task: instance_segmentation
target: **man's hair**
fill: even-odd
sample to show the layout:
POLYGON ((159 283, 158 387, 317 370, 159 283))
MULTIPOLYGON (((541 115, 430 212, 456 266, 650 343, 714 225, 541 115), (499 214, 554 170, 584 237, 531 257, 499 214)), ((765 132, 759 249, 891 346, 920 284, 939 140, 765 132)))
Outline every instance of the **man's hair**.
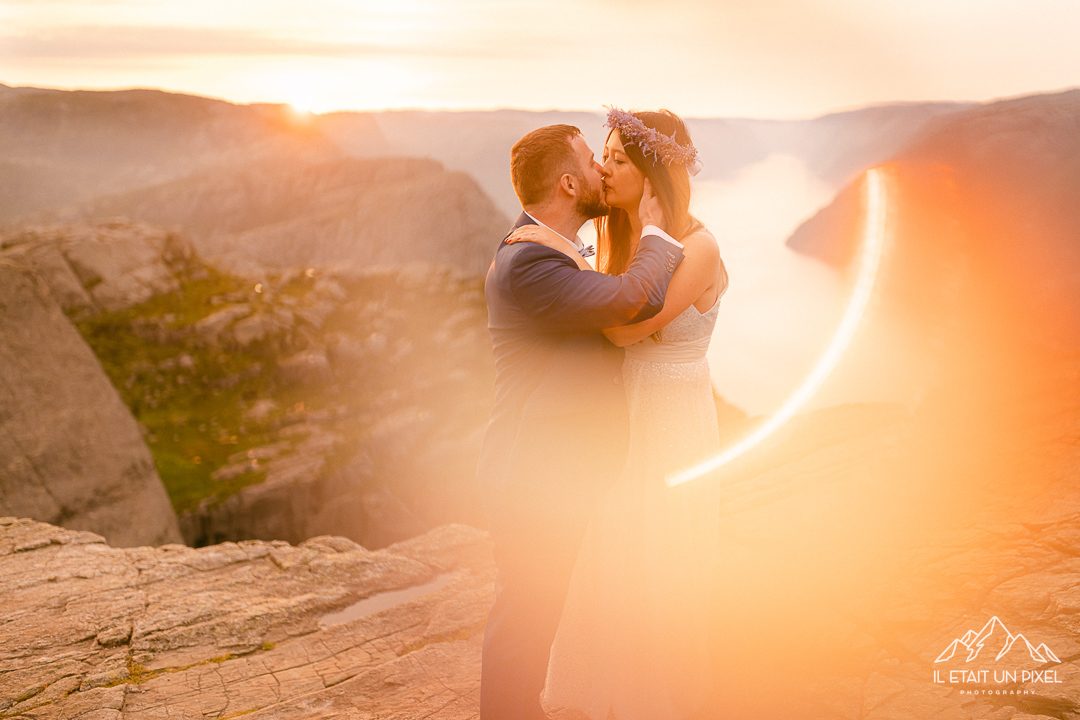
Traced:
POLYGON ((558 178, 567 173, 578 175, 580 171, 579 161, 571 144, 574 137, 582 134, 578 128, 570 125, 558 124, 540 128, 525 135, 511 149, 511 175, 514 188, 519 200, 524 207, 544 201, 555 188, 558 178))

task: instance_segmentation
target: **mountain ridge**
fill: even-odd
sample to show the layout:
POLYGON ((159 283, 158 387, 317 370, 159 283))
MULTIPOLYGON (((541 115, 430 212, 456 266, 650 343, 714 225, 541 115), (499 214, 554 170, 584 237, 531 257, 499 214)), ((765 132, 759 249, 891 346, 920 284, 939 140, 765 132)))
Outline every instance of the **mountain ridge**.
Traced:
MULTIPOLYGON (((315 115, 296 112, 286 105, 230 103, 224 100, 158 90, 74 91, 9 86, 0 99, 0 198, 0 222, 16 220, 21 215, 146 187, 217 167, 272 156, 314 158, 408 156, 429 157, 443 163, 448 170, 470 173, 506 216, 515 216, 518 206, 509 181, 509 148, 526 132, 542 125, 563 121, 579 126, 595 150, 602 146, 605 133, 602 112, 517 110, 431 111, 412 110, 344 111, 315 115), (111 122, 125 131, 110 133, 70 124, 72 118, 93 123, 111 122), (57 135, 60 119, 76 130, 75 138, 57 135)), ((706 165, 700 180, 732 178, 738 170, 777 152, 796 153, 813 171, 834 186, 847 181, 854 172, 898 149, 928 118, 954 111, 965 104, 937 103, 897 103, 839 112, 805 120, 759 120, 743 118, 687 118, 692 136, 701 147, 706 165)))
POLYGON ((446 171, 438 161, 422 158, 337 158, 311 162, 293 161, 285 166, 276 160, 257 161, 225 170, 217 169, 44 214, 48 219, 89 220, 120 216, 170 228, 189 236, 202 256, 233 271, 252 274, 291 267, 329 267, 342 264, 357 267, 402 265, 418 262, 451 266, 478 275, 485 271, 508 222, 467 174, 446 171))

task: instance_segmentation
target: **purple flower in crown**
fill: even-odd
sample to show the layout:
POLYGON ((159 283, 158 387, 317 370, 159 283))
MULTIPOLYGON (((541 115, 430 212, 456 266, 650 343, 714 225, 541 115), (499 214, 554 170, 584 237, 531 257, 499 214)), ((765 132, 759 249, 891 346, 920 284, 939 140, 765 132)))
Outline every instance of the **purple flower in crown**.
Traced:
POLYGON ((609 112, 604 126, 617 130, 624 141, 638 146, 644 155, 651 155, 657 160, 669 166, 673 163, 685 165, 690 175, 695 175, 702 169, 696 148, 691 145, 683 147, 671 137, 645 125, 641 120, 629 112, 610 106, 606 106, 609 112))

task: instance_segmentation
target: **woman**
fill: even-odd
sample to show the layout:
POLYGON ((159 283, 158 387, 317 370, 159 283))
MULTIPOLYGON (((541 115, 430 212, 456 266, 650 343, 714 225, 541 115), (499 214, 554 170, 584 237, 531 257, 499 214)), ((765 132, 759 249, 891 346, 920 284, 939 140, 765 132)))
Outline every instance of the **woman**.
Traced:
MULTIPOLYGON (((728 283, 715 238, 689 213, 690 175, 698 170, 697 156, 682 120, 669 111, 629 113, 612 108, 605 124, 611 128, 603 153, 604 200, 612 209, 597 221, 599 271, 622 274, 633 257, 641 230, 637 207, 653 193, 664 211, 665 230, 684 245, 684 258, 671 279, 663 311, 646 322, 604 330, 611 342, 626 348, 623 370, 631 421, 630 453, 620 481, 602 499, 582 546, 550 658, 542 704, 551 717, 561 720, 674 720, 701 716, 711 687, 708 628, 710 599, 718 541, 718 500, 715 485, 705 480, 666 487, 664 477, 719 452, 718 427, 706 354, 721 298, 728 283)), ((584 270, 590 269, 557 233, 532 227, 514 233, 510 241, 529 239, 567 253, 584 270)))

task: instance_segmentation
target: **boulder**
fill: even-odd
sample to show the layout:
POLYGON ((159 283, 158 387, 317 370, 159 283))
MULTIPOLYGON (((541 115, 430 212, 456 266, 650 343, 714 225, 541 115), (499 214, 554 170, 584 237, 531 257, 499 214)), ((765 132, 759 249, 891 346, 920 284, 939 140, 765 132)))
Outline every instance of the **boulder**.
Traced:
POLYGON ((59 243, 44 241, 24 241, 28 236, 8 234, 0 242, 0 252, 13 261, 25 266, 33 268, 38 276, 45 281, 52 294, 66 312, 96 310, 95 302, 62 252, 59 243))
POLYGON ((251 314, 252 310, 250 305, 245 303, 233 305, 219 310, 196 322, 192 327, 193 331, 203 340, 216 343, 234 322, 251 314))
POLYGON ((332 334, 327 337, 328 345, 327 352, 329 360, 335 371, 344 372, 355 372, 365 356, 366 352, 364 343, 356 338, 341 332, 332 334))
POLYGON ((368 547, 380 547, 425 532, 432 524, 417 521, 394 525, 398 532, 383 527, 384 514, 373 516, 368 513, 371 472, 368 460, 361 454, 340 469, 327 469, 327 461, 341 443, 341 438, 325 431, 313 423, 305 422, 283 428, 279 435, 293 439, 256 447, 229 457, 229 463, 214 471, 214 479, 225 480, 247 473, 264 472, 263 482, 249 485, 223 500, 212 496, 203 501, 197 509, 183 514, 179 522, 187 544, 198 546, 239 538, 277 539, 296 543, 317 535, 332 534, 347 537, 368 547))
POLYGON ((278 409, 278 404, 272 400, 267 398, 263 398, 258 400, 248 409, 243 413, 243 419, 262 424, 266 422, 274 411, 278 409))
POLYGON ((154 545, 181 541, 177 520, 139 428, 93 354, 51 295, 44 282, 26 269, 0 258, 0 512, 56 523, 74 530, 89 530, 104 536, 116 546, 154 545))
POLYGON ((329 361, 325 351, 317 349, 303 351, 278 362, 278 369, 283 381, 289 384, 302 385, 318 384, 329 381, 332 375, 329 361))
POLYGON ((0 235, 0 252, 32 268, 45 280, 64 309, 118 310, 143 302, 157 294, 178 290, 180 285, 169 264, 192 254, 190 246, 170 232, 144 224, 120 219, 104 219, 89 223, 30 225, 12 229, 0 235))
POLYGON ((232 336, 240 346, 246 347, 254 342, 260 341, 279 333, 288 332, 294 324, 295 316, 290 310, 283 308, 274 308, 269 311, 260 311, 237 322, 232 328, 232 336))

